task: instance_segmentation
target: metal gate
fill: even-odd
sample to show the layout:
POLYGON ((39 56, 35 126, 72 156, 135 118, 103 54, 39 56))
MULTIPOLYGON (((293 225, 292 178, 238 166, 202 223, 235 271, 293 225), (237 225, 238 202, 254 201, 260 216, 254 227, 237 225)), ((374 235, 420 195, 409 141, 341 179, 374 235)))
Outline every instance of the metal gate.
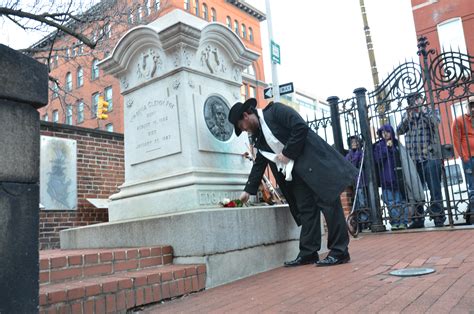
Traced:
POLYGON ((354 91, 355 97, 343 100, 333 97, 328 98, 331 108, 331 116, 308 122, 311 128, 324 138, 357 167, 364 156, 364 166, 358 186, 353 192, 356 196, 357 218, 360 228, 370 228, 374 232, 386 230, 387 226, 394 230, 409 228, 462 224, 469 220, 470 197, 474 202, 472 169, 474 162, 474 147, 471 147, 468 134, 472 133, 474 122, 470 119, 469 97, 474 96, 473 73, 472 69, 474 57, 455 51, 443 52, 437 55, 432 49, 428 50, 427 38, 421 37, 418 41, 418 52, 421 62, 407 61, 393 70, 377 89, 369 93, 362 87, 354 91), (329 125, 332 132, 330 141, 327 135, 329 125))

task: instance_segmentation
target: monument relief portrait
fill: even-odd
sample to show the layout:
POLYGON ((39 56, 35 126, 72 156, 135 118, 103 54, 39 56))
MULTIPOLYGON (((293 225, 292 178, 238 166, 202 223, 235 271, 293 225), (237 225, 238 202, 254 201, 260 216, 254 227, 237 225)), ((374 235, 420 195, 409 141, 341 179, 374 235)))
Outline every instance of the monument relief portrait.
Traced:
POLYGON ((225 141, 229 140, 232 135, 233 131, 233 127, 227 119, 229 109, 225 102, 221 97, 215 96, 210 96, 206 101, 204 105, 204 116, 207 126, 210 131, 217 139, 221 141, 225 141))

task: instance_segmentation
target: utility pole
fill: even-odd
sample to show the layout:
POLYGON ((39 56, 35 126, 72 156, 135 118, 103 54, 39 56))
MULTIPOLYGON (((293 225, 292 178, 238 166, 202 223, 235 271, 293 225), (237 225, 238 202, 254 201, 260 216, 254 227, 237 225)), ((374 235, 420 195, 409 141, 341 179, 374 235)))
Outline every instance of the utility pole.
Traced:
MULTIPOLYGON (((271 61, 272 69, 272 86, 273 98, 275 102, 278 102, 280 97, 279 89, 278 76, 277 69, 277 65, 275 62, 271 61)), ((272 28, 271 11, 270 6, 270 2, 271 1, 267 0, 265 1, 266 5, 267 23, 269 39, 269 46, 271 50, 272 48, 273 34, 272 28)))
POLYGON ((365 36, 369 58, 371 68, 372 76, 374 87, 375 90, 379 85, 380 84, 378 74, 373 45, 370 32, 370 28, 368 24, 367 13, 366 13, 364 0, 360 0, 360 5, 361 11, 364 27, 365 36))

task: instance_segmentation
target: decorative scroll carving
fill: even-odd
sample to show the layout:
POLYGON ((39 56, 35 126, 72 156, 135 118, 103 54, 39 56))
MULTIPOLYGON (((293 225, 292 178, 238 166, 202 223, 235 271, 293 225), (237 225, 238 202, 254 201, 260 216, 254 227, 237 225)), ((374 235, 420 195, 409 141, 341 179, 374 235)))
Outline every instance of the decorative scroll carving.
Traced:
POLYGON ((218 72, 226 73, 227 69, 224 61, 220 55, 218 50, 216 47, 212 47, 209 45, 202 51, 201 56, 201 62, 202 66, 206 67, 210 72, 210 73, 215 74, 218 72))

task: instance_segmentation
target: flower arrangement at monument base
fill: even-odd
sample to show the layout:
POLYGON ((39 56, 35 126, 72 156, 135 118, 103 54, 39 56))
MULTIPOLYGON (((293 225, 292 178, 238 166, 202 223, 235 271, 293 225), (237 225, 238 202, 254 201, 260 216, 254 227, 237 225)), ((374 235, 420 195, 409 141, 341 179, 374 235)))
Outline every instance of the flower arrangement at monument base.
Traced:
POLYGON ((229 200, 231 199, 225 198, 218 204, 224 207, 242 207, 243 205, 242 201, 239 199, 229 200))

